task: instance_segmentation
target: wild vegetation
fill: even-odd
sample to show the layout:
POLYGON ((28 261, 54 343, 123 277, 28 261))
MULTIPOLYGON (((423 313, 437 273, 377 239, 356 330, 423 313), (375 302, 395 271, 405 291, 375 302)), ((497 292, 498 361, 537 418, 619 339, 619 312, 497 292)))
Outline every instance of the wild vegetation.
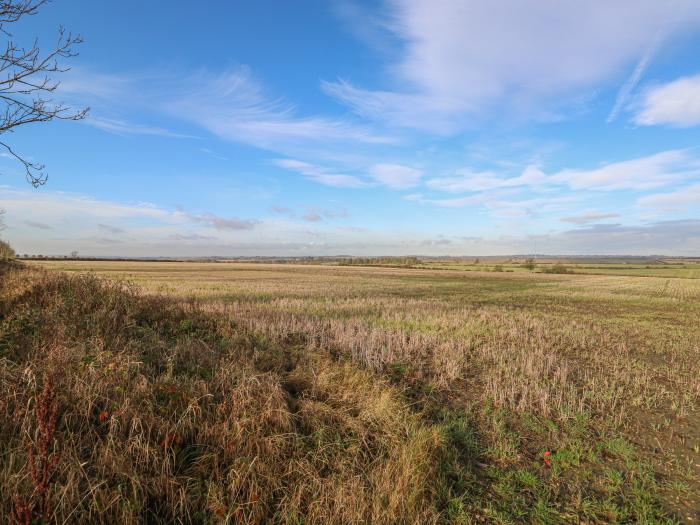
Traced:
POLYGON ((183 522, 280 523, 668 523, 696 519, 700 510, 700 325, 700 284, 699 280, 560 274, 258 264, 139 263, 70 261, 4 268, 0 293, 0 483, 3 487, 0 512, 17 520, 104 522, 173 521, 183 522))
POLYGON ((15 257, 15 253, 13 249, 9 243, 0 239, 0 261, 7 262, 11 261, 15 257))

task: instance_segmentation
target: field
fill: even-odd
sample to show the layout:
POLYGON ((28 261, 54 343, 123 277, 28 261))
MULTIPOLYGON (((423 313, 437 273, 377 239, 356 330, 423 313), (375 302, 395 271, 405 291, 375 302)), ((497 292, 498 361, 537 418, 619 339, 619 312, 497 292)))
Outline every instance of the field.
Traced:
POLYGON ((594 260, 583 262, 579 260, 538 260, 533 262, 535 267, 532 271, 521 261, 515 261, 468 263, 455 263, 448 265, 442 262, 431 262, 424 265, 425 268, 444 268, 461 270, 482 271, 526 272, 535 271, 539 273, 557 273, 563 270, 564 273, 650 277, 672 277, 696 279, 700 278, 700 263, 687 261, 679 262, 650 261, 646 262, 628 261, 615 262, 594 260))
POLYGON ((519 263, 430 263, 421 268, 235 263, 49 261, 4 270, 0 334, 0 478, 3 489, 0 511, 21 517, 23 507, 61 523, 65 520, 134 522, 142 519, 245 523, 699 523, 700 515, 700 267, 579 263, 571 274, 528 271, 519 263))
MULTIPOLYGON (((601 275, 635 276, 642 277, 663 277, 693 279, 700 279, 700 263, 688 263, 664 264, 656 263, 644 264, 629 262, 624 263, 596 262, 562 262, 552 261, 544 262, 540 261, 535 264, 535 271, 539 273, 557 273, 559 268, 567 273, 601 275)), ((521 262, 506 262, 455 263, 433 262, 426 263, 420 266, 427 269, 446 269, 470 271, 494 271, 527 273, 532 272, 521 262)))
MULTIPOLYGON (((465 271, 523 273, 563 273, 649 277, 673 277, 689 279, 700 279, 700 261, 694 258, 672 259, 648 257, 591 258, 541 257, 537 258, 517 257, 491 257, 468 259, 461 258, 443 259, 420 258, 410 262, 411 267, 425 269, 444 269, 465 271)), ((360 260, 367 266, 392 266, 390 257, 384 263, 382 259, 376 260, 370 259, 360 260)))

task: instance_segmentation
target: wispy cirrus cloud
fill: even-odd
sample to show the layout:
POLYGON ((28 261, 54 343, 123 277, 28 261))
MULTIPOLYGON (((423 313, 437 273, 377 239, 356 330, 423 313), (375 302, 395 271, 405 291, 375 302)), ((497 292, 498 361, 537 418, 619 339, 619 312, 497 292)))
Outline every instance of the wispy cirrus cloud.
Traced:
POLYGON ((168 118, 181 127, 185 125, 195 126, 225 140, 239 142, 274 151, 285 151, 292 147, 307 147, 311 144, 353 143, 376 144, 394 144, 395 138, 380 135, 370 128, 347 119, 314 115, 302 115, 296 107, 281 97, 270 96, 248 67, 241 66, 219 71, 201 70, 184 74, 180 72, 157 72, 107 75, 81 68, 67 75, 67 81, 61 87, 61 94, 91 103, 92 111, 86 123, 112 133, 132 135, 154 135, 179 138, 192 138, 192 134, 182 132, 143 122, 146 118, 168 118))
MULTIPOLYGON (((548 1, 534 5, 516 0, 505 0, 496 4, 483 0, 441 0, 430 2, 395 0, 385 4, 384 25, 403 46, 398 59, 390 65, 392 87, 383 90, 358 87, 345 80, 323 83, 323 89, 362 116, 400 127, 407 127, 445 134, 457 132, 501 103, 509 112, 532 114, 547 118, 562 105, 577 101, 592 88, 616 79, 622 67, 636 60, 651 48, 656 35, 663 29, 675 37, 700 26, 700 4, 692 0, 681 0, 670 5, 651 0, 627 0, 616 2, 585 2, 576 4, 548 1)), ((638 76, 646 65, 643 60, 638 76)))
POLYGON ((649 44, 646 50, 636 65, 632 73, 621 86, 615 99, 614 104, 606 120, 609 123, 613 122, 628 102, 634 89, 635 89, 649 65, 654 55, 657 51, 663 39, 663 28, 661 28, 649 44))
POLYGON ((521 175, 514 177, 504 177, 492 171, 486 171, 480 172, 469 169, 458 169, 454 176, 442 177, 435 178, 428 180, 426 185, 431 189, 453 193, 476 192, 492 190, 504 188, 512 188, 526 186, 534 186, 542 183, 547 180, 547 176, 536 166, 528 166, 521 175))
POLYGON ((195 136, 175 132, 161 127, 141 124, 118 119, 114 119, 96 116, 88 115, 85 121, 88 124, 100 129, 119 135, 149 135, 174 138, 197 138, 195 136))
POLYGON ((411 166, 395 163, 372 163, 360 170, 364 176, 351 175, 313 164, 293 159, 275 159, 274 164, 280 167, 300 173, 309 179, 322 184, 330 186, 349 188, 366 188, 381 185, 391 189, 400 190, 414 187, 420 184, 424 175, 423 171, 411 166))
POLYGON ((273 161, 277 166, 300 173, 310 180, 329 186, 348 188, 363 188, 369 186, 369 183, 355 176, 334 172, 323 167, 294 159, 277 159, 273 161))
POLYGON ((162 105, 175 117, 190 121, 225 139, 248 143, 256 146, 275 150, 282 144, 315 141, 322 143, 344 141, 380 144, 394 143, 393 139, 378 135, 371 130, 345 120, 318 116, 299 116, 295 107, 281 100, 269 97, 248 68, 242 67, 218 73, 200 72, 185 80, 181 89, 162 105))

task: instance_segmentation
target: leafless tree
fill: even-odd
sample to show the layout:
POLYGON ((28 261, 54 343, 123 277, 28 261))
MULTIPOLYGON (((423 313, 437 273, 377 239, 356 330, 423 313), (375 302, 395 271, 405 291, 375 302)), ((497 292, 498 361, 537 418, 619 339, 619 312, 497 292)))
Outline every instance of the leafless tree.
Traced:
POLYGON ((27 181, 37 188, 48 180, 43 165, 15 152, 5 140, 4 134, 13 131, 16 127, 31 123, 46 122, 56 119, 67 120, 80 120, 86 117, 89 108, 75 110, 51 99, 51 94, 59 87, 59 82, 51 78, 70 69, 59 64, 59 60, 77 56, 74 47, 82 42, 82 38, 65 31, 63 27, 59 27, 57 40, 50 50, 44 53, 40 50, 38 39, 35 39, 31 47, 24 47, 14 42, 12 34, 8 27, 26 17, 35 15, 48 0, 0 0, 0 38, 4 37, 7 41, 3 51, 0 46, 0 144, 25 167, 27 181))

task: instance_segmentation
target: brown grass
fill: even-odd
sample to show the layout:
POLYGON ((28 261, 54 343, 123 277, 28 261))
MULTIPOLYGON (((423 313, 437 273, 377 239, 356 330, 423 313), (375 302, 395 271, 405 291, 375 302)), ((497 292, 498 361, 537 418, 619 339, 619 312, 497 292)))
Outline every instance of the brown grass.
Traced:
POLYGON ((131 289, 85 277, 66 277, 24 270, 6 270, 3 276, 2 359, 0 363, 0 466, 0 513, 22 523, 43 519, 50 522, 131 523, 145 521, 191 522, 226 521, 237 523, 362 523, 431 522, 437 518, 430 484, 440 440, 436 431, 422 427, 394 388, 351 365, 315 355, 306 355, 232 327, 228 320, 211 319, 194 308, 178 305, 166 299, 140 297, 131 289))
POLYGON ((23 427, 11 427, 0 474, 10 487, 20 487, 30 479, 24 442, 33 402, 48 371, 59 370, 56 386, 62 409, 58 433, 62 451, 52 484, 56 520, 72 518, 129 521, 345 523, 517 523, 521 522, 664 523, 700 513, 700 418, 697 411, 700 398, 700 280, 573 275, 522 274, 288 265, 76 262, 57 267, 81 273, 91 268, 109 277, 131 280, 139 289, 83 277, 63 277, 24 270, 5 273, 3 291, 2 350, 2 388, 13 407, 29 407, 23 427))

